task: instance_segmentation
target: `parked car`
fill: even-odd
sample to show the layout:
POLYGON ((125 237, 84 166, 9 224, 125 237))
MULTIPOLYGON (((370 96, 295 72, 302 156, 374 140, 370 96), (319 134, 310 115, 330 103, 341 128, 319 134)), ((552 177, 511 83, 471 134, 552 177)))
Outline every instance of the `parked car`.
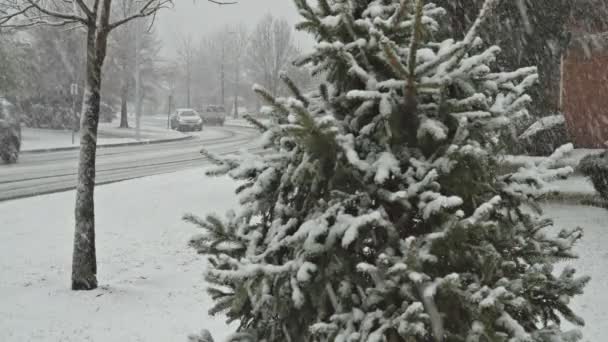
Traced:
POLYGON ((226 114, 225 107, 220 105, 209 105, 201 112, 201 118, 205 124, 213 124, 223 126, 226 118, 226 114))
POLYGON ((0 158, 6 163, 14 163, 17 161, 21 145, 21 129, 15 106, 4 98, 0 97, 0 158))
POLYGON ((195 110, 191 109, 177 109, 175 113, 171 117, 170 121, 171 129, 182 131, 190 130, 191 131, 201 131, 203 127, 203 121, 200 116, 195 110))

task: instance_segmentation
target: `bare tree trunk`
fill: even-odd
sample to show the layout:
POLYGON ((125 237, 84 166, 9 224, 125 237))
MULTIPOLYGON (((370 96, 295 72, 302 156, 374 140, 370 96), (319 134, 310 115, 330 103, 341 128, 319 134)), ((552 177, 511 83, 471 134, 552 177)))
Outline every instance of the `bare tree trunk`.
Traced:
POLYGON ((78 176, 79 177, 76 192, 75 218, 76 224, 75 229, 72 268, 72 290, 91 290, 97 288, 97 266, 96 261, 95 238, 94 191, 95 185, 97 132, 98 128, 101 96, 101 75, 107 40, 107 32, 98 32, 94 25, 89 25, 87 36, 87 82, 86 86, 83 112, 81 118, 80 152, 78 176))
POLYGON ((128 100, 129 82, 129 78, 128 73, 125 72, 123 76, 123 82, 121 90, 121 111, 120 128, 129 128, 128 121, 128 100))

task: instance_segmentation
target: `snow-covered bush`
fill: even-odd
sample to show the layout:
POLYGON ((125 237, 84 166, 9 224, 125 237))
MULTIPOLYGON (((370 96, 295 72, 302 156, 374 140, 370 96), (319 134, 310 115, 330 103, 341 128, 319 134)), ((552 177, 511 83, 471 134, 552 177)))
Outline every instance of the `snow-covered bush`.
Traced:
MULTIPOLYGON (((226 340, 220 342, 258 342, 256 338, 252 335, 248 333, 239 332, 230 335, 226 340)), ((203 329, 200 334, 189 334, 187 341, 190 342, 215 342, 211 334, 207 329, 203 329)))
POLYGON ((510 124, 502 128, 499 133, 500 137, 499 138, 505 153, 509 155, 523 155, 528 154, 528 149, 527 142, 519 137, 537 120, 533 115, 522 115, 521 117, 510 119, 510 124))
POLYGON ((211 334, 207 329, 203 329, 200 334, 193 334, 189 335, 187 341, 190 342, 214 342, 214 340, 211 334))
POLYGON ((580 171, 592 181, 595 189, 604 200, 608 201, 608 152, 604 152, 600 154, 587 156, 581 160, 579 167, 580 171))
POLYGON ((546 232, 552 222, 539 216, 537 199, 550 191, 543 186, 550 180, 573 172, 570 167, 558 168, 555 163, 573 148, 570 144, 560 148, 548 159, 507 174, 498 171, 502 155, 500 131, 525 113, 530 99, 524 91, 538 79, 534 67, 499 73, 494 63, 500 48, 483 44, 476 33, 497 1, 486 0, 478 18, 461 41, 442 36, 445 11, 426 1, 392 0, 296 0, 303 22, 297 27, 312 33, 317 41, 314 51, 300 59, 328 77, 314 93, 304 94, 287 77, 282 78, 294 96, 276 99, 260 86, 253 89, 269 104, 274 121, 267 125, 250 119, 263 133, 264 153, 221 157, 206 154, 218 166, 208 174, 228 174, 242 184, 237 190, 242 208, 223 217, 186 215, 185 219, 203 229, 202 234, 193 238, 190 244, 209 259, 206 275, 215 304, 210 313, 224 313, 230 321, 240 321, 240 331, 250 331, 266 342, 303 341, 373 342, 448 341, 572 342, 580 339, 580 332, 561 330, 562 319, 580 325, 584 323, 568 306, 570 299, 581 292, 589 278, 576 276, 570 267, 558 273, 552 267, 557 260, 575 257, 570 247, 581 237, 581 229, 546 232))
POLYGON ((540 118, 527 128, 519 137, 523 145, 523 149, 527 154, 544 156, 548 156, 558 147, 568 143, 570 140, 563 114, 557 114, 540 118))
MULTIPOLYGON (((59 99, 37 98, 23 100, 21 106, 23 109, 23 120, 27 126, 37 128, 62 129, 68 129, 79 128, 79 112, 74 113, 73 103, 64 98, 59 99)), ((100 122, 111 122, 115 117, 116 110, 107 102, 100 103, 100 122)), ((81 99, 76 104, 76 108, 79 108, 81 99)))

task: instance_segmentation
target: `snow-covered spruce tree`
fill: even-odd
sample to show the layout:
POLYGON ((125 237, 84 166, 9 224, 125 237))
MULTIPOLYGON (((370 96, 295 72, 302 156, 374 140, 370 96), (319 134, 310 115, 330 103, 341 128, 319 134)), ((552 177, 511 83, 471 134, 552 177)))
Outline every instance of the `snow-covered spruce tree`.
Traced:
POLYGON ((575 341, 581 337, 577 331, 561 332, 560 320, 583 324, 567 305, 571 297, 581 293, 588 277, 576 277, 570 267, 557 274, 552 267, 557 260, 574 257, 570 248, 581 236, 580 229, 559 232, 547 231, 552 222, 540 217, 536 201, 549 190, 544 185, 551 179, 569 174, 571 168, 555 168, 556 161, 572 147, 566 145, 544 161, 509 174, 500 171, 500 146, 496 132, 513 118, 525 114, 529 98, 524 90, 537 80, 535 67, 508 72, 493 73, 498 46, 485 46, 477 36, 478 26, 490 14, 495 1, 486 1, 478 18, 460 42, 441 36, 444 10, 424 0, 319 0, 313 5, 304 0, 295 0, 304 21, 298 27, 314 34, 318 42, 312 53, 299 60, 326 74, 327 83, 311 94, 303 94, 289 79, 283 78, 294 95, 289 98, 274 98, 258 86, 254 90, 268 102, 272 123, 266 125, 251 119, 264 133, 265 153, 221 158, 208 155, 218 166, 210 174, 227 174, 241 182, 238 192, 242 208, 223 219, 212 215, 204 219, 189 215, 184 218, 203 228, 204 232, 190 243, 210 260, 207 276, 216 304, 211 313, 224 312, 230 320, 240 320, 240 331, 250 333, 267 342, 326 341, 512 341, 575 341))

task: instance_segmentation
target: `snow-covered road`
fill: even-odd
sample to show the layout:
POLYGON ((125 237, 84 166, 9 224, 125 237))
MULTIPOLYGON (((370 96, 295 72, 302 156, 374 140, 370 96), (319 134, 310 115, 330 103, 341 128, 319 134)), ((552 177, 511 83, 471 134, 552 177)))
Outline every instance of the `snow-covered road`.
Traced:
MULTIPOLYGON (((201 148, 205 148, 213 152, 222 154, 255 147, 254 139, 259 133, 251 128, 232 126, 223 127, 206 127, 204 131, 199 133, 194 133, 194 139, 168 143, 134 146, 115 147, 98 150, 97 165, 97 184, 105 184, 123 180, 176 171, 204 164, 205 158, 199 153, 201 148)), ((0 201, 73 189, 76 183, 77 173, 78 150, 39 153, 26 153, 21 155, 19 163, 11 165, 0 164, 0 201)))

